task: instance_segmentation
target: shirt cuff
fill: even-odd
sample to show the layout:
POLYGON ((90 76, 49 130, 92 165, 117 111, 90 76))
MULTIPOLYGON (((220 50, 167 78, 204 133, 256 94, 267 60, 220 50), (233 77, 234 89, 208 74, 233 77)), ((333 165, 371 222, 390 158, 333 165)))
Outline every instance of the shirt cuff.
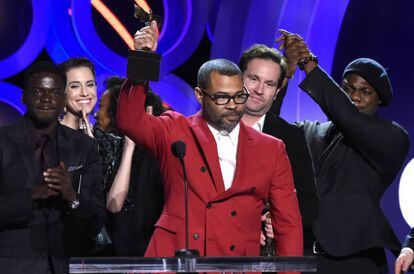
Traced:
POLYGON ((413 249, 412 249, 408 247, 404 247, 401 251, 400 253, 407 252, 408 252, 414 255, 414 253, 413 249))

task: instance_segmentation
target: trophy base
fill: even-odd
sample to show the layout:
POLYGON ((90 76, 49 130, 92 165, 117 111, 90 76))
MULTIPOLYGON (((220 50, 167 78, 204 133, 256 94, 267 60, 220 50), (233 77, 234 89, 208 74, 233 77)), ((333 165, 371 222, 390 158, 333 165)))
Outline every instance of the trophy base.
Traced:
POLYGON ((180 249, 175 251, 175 257, 187 258, 192 257, 199 257, 199 252, 198 250, 190 249, 180 249))
POLYGON ((127 73, 127 77, 132 80, 141 81, 159 81, 160 75, 160 71, 161 55, 155 52, 146 51, 140 50, 129 50, 128 58, 127 73))

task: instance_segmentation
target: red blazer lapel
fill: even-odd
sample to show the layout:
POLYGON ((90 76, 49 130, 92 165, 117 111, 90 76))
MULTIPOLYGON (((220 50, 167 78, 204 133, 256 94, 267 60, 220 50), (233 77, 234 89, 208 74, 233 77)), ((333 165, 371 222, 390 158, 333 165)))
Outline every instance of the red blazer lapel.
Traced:
POLYGON ((243 176, 247 176, 246 171, 249 170, 248 164, 248 158, 251 162, 253 156, 256 155, 254 150, 253 141, 254 139, 249 132, 243 122, 240 122, 240 129, 238 145, 237 150, 237 160, 235 174, 233 182, 232 187, 233 188, 238 186, 243 176))
POLYGON ((191 118, 192 120, 191 126, 194 133, 204 155, 207 166, 214 183, 214 189, 215 195, 209 197, 213 197, 220 193, 224 192, 225 190, 219 162, 217 148, 215 140, 205 121, 202 117, 201 112, 199 112, 191 118))
POLYGON ((242 182, 251 182, 251 179, 245 180, 250 175, 247 173, 249 169, 249 162, 256 154, 254 148, 254 137, 250 133, 245 125, 240 121, 240 130, 237 151, 237 161, 234 179, 231 188, 225 192, 220 194, 213 200, 216 201, 226 199, 231 196, 235 193, 247 192, 251 192, 252 186, 254 185, 243 187, 242 182))

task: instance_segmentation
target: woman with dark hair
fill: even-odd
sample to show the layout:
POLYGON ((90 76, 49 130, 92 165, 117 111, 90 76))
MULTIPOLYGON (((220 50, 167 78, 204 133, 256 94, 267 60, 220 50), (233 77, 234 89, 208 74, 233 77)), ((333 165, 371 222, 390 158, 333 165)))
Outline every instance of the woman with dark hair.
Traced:
POLYGON ((70 58, 61 64, 67 78, 66 93, 67 94, 65 112, 60 123, 76 130, 80 129, 93 138, 92 126, 88 118, 88 117, 93 110, 97 101, 97 94, 96 75, 94 65, 89 59, 81 57, 76 58, 70 58))
MULTIPOLYGON (((98 110, 96 114, 95 136, 99 144, 101 161, 103 166, 103 183, 106 196, 106 206, 108 211, 112 213, 108 217, 107 226, 113 245, 115 256, 142 256, 144 253, 154 229, 154 225, 160 214, 163 206, 163 194, 161 178, 156 160, 143 149, 136 146, 127 136, 123 136, 117 129, 116 120, 116 112, 119 93, 124 79, 117 77, 110 77, 105 82, 106 90, 101 97, 98 110)), ((146 111, 154 115, 160 115, 163 111, 162 101, 159 96, 151 92, 146 102, 146 111)))

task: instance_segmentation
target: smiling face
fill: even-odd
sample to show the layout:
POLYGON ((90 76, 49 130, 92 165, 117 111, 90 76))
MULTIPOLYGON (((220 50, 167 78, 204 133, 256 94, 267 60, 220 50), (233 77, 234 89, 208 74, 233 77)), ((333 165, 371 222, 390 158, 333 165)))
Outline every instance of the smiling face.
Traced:
POLYGON ((97 101, 97 88, 95 78, 91 70, 87 67, 82 66, 80 67, 75 67, 70 69, 66 72, 67 82, 66 91, 67 95, 66 106, 68 112, 74 115, 81 117, 82 109, 85 109, 86 113, 89 114, 91 113, 97 101))
POLYGON ((363 113, 369 115, 373 115, 377 112, 380 101, 378 94, 375 90, 365 79, 360 76, 356 74, 348 74, 343 80, 342 87, 357 108, 363 113))
POLYGON ((32 75, 25 88, 23 95, 23 102, 25 103, 27 111, 26 112, 27 116, 39 127, 45 127, 49 126, 56 121, 65 103, 64 83, 62 78, 58 74, 47 72, 40 72, 32 75))

